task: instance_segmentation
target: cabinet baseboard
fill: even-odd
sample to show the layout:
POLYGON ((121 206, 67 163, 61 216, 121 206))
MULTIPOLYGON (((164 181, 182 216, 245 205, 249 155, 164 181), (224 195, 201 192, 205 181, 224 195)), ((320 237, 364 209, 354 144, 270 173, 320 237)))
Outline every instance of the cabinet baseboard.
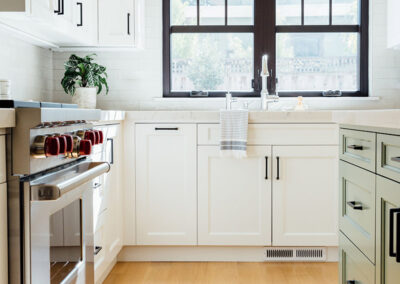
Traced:
MULTIPOLYGON (((266 262, 265 251, 266 247, 223 247, 207 246, 197 247, 169 246, 124 246, 118 256, 118 261, 124 262, 149 261, 157 261, 198 262, 266 262)), ((338 247, 327 247, 326 262, 338 262, 338 247)))

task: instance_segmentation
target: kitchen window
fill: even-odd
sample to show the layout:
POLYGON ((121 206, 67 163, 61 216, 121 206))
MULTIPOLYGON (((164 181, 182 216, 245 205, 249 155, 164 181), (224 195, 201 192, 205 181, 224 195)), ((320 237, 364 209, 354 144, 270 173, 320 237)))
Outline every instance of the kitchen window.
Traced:
POLYGON ((235 96, 248 97, 258 97, 260 92, 260 82, 261 58, 263 54, 269 54, 269 67, 271 76, 268 82, 269 92, 277 90, 282 97, 300 96, 322 96, 324 91, 333 90, 341 90, 344 96, 368 96, 368 0, 163 0, 163 10, 164 32, 163 37, 164 49, 163 53, 164 97, 189 97, 195 95, 214 97, 223 97, 228 90, 235 96))

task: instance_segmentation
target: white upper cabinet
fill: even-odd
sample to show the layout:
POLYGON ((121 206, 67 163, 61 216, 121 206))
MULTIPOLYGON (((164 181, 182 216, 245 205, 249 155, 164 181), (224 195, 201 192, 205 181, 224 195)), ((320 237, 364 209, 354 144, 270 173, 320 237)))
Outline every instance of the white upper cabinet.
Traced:
POLYGON ((197 245, 197 198, 196 175, 196 124, 184 124, 170 125, 138 124, 136 128, 136 193, 137 245, 197 245))
POLYGON ((271 146, 248 146, 248 157, 244 159, 227 158, 221 157, 219 146, 199 146, 198 151, 198 240, 199 245, 263 246, 271 245, 271 236, 272 232, 271 221, 271 146))
POLYGON ((118 0, 114 1, 104 0, 99 0, 99 44, 106 46, 133 46, 135 43, 135 29, 134 0, 118 0))
POLYGON ((400 1, 398 0, 388 0, 387 3, 387 31, 388 29, 387 40, 388 48, 393 48, 400 49, 400 19, 399 15, 400 7, 400 1))
POLYGON ((273 169, 274 174, 273 189, 273 246, 338 246, 338 146, 273 146, 273 152, 274 156, 273 169))

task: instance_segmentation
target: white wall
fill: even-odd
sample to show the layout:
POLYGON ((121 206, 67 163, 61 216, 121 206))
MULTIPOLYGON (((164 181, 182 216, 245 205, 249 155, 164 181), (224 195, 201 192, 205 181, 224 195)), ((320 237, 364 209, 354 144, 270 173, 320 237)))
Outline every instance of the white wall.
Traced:
POLYGON ((43 100, 49 97, 53 91, 53 84, 52 51, 37 47, 10 36, 8 32, 0 29, 0 79, 7 79, 11 80, 11 94, 14 99, 23 100, 43 100))

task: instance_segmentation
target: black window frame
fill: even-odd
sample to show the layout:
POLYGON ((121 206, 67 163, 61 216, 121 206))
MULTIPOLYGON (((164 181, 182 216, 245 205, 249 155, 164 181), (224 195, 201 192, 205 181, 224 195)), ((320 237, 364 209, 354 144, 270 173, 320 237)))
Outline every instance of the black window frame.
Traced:
MULTIPOLYGON (((268 89, 271 93, 275 90, 276 58, 276 35, 279 33, 332 33, 336 32, 349 33, 359 33, 360 40, 359 49, 359 81, 360 90, 353 92, 343 92, 342 96, 347 97, 369 97, 369 31, 369 0, 360 0, 360 24, 356 25, 333 25, 332 17, 332 12, 333 0, 329 0, 329 25, 304 25, 304 0, 301 0, 301 25, 276 25, 276 0, 254 0, 254 25, 236 26, 238 25, 228 25, 228 0, 225 0, 225 25, 218 25, 214 26, 200 25, 200 0, 197 0, 197 25, 171 26, 170 17, 170 0, 163 0, 163 97, 168 98, 191 97, 190 92, 171 92, 171 60, 170 55, 171 45, 171 34, 176 33, 254 33, 254 78, 253 83, 254 91, 250 92, 231 92, 234 97, 260 97, 260 80, 259 76, 261 68, 261 59, 263 54, 269 54, 269 70, 272 70, 272 75, 268 83, 268 89)), ((279 97, 295 97, 299 96, 308 97, 323 97, 322 90, 309 92, 301 91, 279 92, 279 97)), ((208 97, 224 97, 227 91, 214 91, 208 93, 208 97)))

